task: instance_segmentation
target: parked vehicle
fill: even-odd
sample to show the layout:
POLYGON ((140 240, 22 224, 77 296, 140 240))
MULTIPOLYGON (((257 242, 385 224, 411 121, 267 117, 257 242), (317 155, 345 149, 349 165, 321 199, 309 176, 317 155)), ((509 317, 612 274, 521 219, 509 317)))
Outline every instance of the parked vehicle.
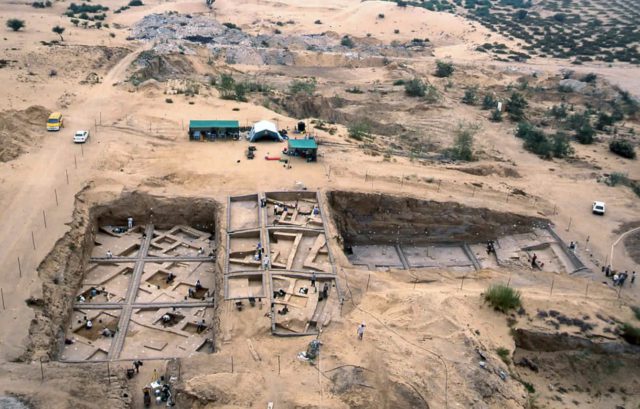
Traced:
POLYGON ((78 130, 74 135, 73 139, 74 143, 85 143, 89 137, 89 131, 85 130, 78 130))
POLYGON ((593 203, 592 210, 593 214, 602 215, 606 214, 605 213, 605 203, 600 201, 594 201, 593 203))
POLYGON ((59 131, 63 126, 63 117, 61 113, 59 112, 54 112, 52 113, 51 113, 47 121, 47 131, 59 131))

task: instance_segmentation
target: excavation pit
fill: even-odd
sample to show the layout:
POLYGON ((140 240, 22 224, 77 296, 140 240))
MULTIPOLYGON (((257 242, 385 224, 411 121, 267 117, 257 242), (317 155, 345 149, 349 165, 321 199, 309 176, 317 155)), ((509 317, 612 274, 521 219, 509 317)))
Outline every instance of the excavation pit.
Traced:
POLYGON ((475 208, 452 202, 440 202, 387 195, 334 191, 328 193, 328 199, 336 226, 341 236, 345 254, 352 264, 372 270, 404 269, 438 269, 466 273, 486 268, 521 266, 532 266, 532 256, 536 254, 537 268, 548 271, 573 272, 585 267, 574 255, 568 253, 566 246, 552 230, 547 220, 513 213, 499 212, 484 208, 475 208), (495 251, 487 252, 487 241, 493 241, 495 251))
POLYGON ((72 296, 72 315, 59 356, 61 360, 75 362, 126 359, 160 359, 187 356, 198 351, 210 351, 202 346, 208 337, 212 337, 213 307, 213 294, 216 287, 215 256, 217 245, 215 233, 217 204, 209 199, 176 198, 172 199, 154 197, 133 193, 107 204, 90 209, 83 250, 86 258, 78 274, 82 277, 77 290, 72 296), (133 218, 134 228, 127 227, 129 217, 133 218), (167 313, 171 318, 169 323, 161 319, 167 313), (93 327, 87 328, 86 319, 92 320, 93 327), (201 320, 208 322, 203 331, 201 320))

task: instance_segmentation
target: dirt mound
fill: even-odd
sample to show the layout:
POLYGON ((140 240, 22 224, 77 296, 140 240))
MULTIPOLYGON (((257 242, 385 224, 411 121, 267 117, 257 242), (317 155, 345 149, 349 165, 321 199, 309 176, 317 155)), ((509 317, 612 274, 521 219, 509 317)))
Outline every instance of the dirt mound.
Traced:
POLYGON ((46 135, 46 121, 51 111, 41 106, 32 106, 24 110, 11 110, 0 112, 0 162, 7 162, 18 157, 32 147, 37 146, 38 142, 46 135))
POLYGON ((183 56, 179 55, 163 55, 159 54, 154 51, 143 51, 133 63, 134 71, 130 78, 130 82, 136 86, 150 79, 162 82, 171 79, 188 77, 193 74, 194 68, 190 61, 183 56))
POLYGON ((447 168, 478 176, 484 176, 495 175, 503 177, 517 178, 521 178, 521 176, 517 170, 511 167, 498 166, 488 165, 480 165, 471 167, 447 168))
POLYGON ((483 242, 504 235, 530 232, 534 228, 549 225, 547 220, 510 213, 499 212, 484 208, 474 208, 451 202, 439 202, 387 195, 333 191, 327 194, 336 225, 346 245, 361 244, 384 244, 388 243, 417 244, 455 242, 465 242, 474 243, 483 242))

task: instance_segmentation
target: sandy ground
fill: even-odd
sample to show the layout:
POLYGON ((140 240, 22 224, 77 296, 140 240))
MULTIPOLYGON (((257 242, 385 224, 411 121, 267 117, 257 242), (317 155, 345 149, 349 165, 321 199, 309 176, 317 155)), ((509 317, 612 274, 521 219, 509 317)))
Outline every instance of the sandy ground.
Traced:
MULTIPOLYGON (((298 180, 310 189, 367 191, 409 195, 422 198, 461 201, 469 205, 549 217, 565 241, 579 241, 579 254, 598 273, 599 267, 591 262, 608 263, 619 225, 640 219, 637 197, 626 187, 611 188, 587 178, 591 171, 563 161, 546 162, 526 152, 511 134, 510 124, 492 125, 481 132, 482 142, 516 163, 522 178, 506 180, 498 175, 474 176, 436 164, 422 164, 399 157, 389 161, 366 155, 348 139, 342 126, 334 137, 318 130, 322 139, 341 144, 323 146, 318 164, 292 160, 292 169, 284 169, 279 163, 261 160, 266 153, 278 153, 284 145, 259 143, 256 160, 248 161, 243 157, 247 142, 189 143, 183 127, 189 119, 220 118, 236 118, 243 124, 263 119, 277 121, 280 128, 293 126, 297 121, 257 105, 227 101, 202 95, 189 100, 179 96, 168 106, 161 91, 129 92, 128 87, 112 85, 126 78, 128 66, 149 44, 126 41, 127 27, 148 13, 175 10, 185 13, 207 12, 203 2, 152 1, 141 7, 110 17, 107 21, 124 25, 121 29, 98 30, 75 28, 61 15, 67 4, 56 2, 51 9, 37 10, 21 3, 2 3, 2 58, 17 61, 0 72, 1 89, 0 109, 24 109, 34 104, 65 112, 65 128, 59 133, 42 133, 30 151, 12 162, 0 163, 0 285, 5 300, 0 321, 0 365, 4 368, 23 353, 33 312, 24 302, 28 297, 41 297, 42 287, 35 268, 69 227, 76 192, 88 184, 90 201, 137 189, 168 196, 208 196, 225 203, 226 196, 293 188, 298 180), (126 47, 132 52, 117 62, 86 63, 98 58, 80 46, 126 47), (39 42, 56 39, 49 27, 58 24, 66 27, 65 40, 68 50, 53 51, 39 42), (75 129, 91 129, 92 135, 86 146, 72 145, 71 136, 75 129), (3 21, 14 16, 27 20, 27 28, 17 33, 7 31, 3 21), (605 217, 591 216, 590 205, 594 199, 605 199, 609 210, 605 217), (79 85, 88 73, 96 71, 102 78, 101 84, 79 85), (505 194, 511 188, 524 189, 530 196, 525 199, 505 194), (49 69, 56 69, 59 75, 49 78, 49 69), (470 183, 484 183, 478 192, 470 183), (442 183, 428 183, 427 177, 442 183)), ((323 338, 329 358, 322 368, 347 363, 392 371, 390 377, 376 379, 378 386, 392 379, 399 385, 426 374, 436 379, 429 396, 435 407, 442 407, 442 373, 432 356, 426 368, 418 363, 429 355, 413 344, 422 336, 421 343, 470 365, 472 360, 465 349, 450 346, 474 335, 463 328, 479 320, 482 334, 491 334, 480 341, 492 347, 511 343, 503 318, 485 309, 479 319, 473 315, 481 291, 491 280, 481 281, 461 297, 450 283, 437 283, 413 293, 410 283, 391 284, 398 278, 382 273, 374 275, 373 295, 354 296, 360 307, 348 308, 342 321, 330 326, 323 338), (409 317, 420 319, 425 315, 440 316, 445 328, 404 327, 409 317), (356 324, 364 319, 371 323, 371 336, 361 345, 354 337, 356 324), (404 356, 406 351, 414 364, 408 371, 392 360, 404 356), (411 343, 393 339, 396 331, 415 336, 411 343), (436 298, 421 310, 410 305, 422 298, 436 298), (458 316, 451 325, 443 313, 453 307, 458 316), (446 327, 461 338, 433 335, 447 333, 446 327)), ((271 31, 274 21, 294 20, 296 24, 283 26, 282 31, 309 33, 329 30, 364 38, 368 32, 383 43, 396 39, 429 38, 435 46, 435 56, 481 67, 502 66, 468 53, 474 46, 487 40, 488 30, 457 17, 420 10, 396 8, 392 3, 336 0, 318 6, 286 1, 218 1, 212 16, 221 21, 231 21, 253 32, 260 32, 262 23, 271 31)), ((350 406, 334 396, 319 402, 327 394, 315 370, 305 367, 303 376, 290 351, 304 350, 307 340, 272 340, 266 333, 250 334, 261 339, 259 349, 269 353, 261 374, 265 380, 254 404, 259 406, 292 389, 314 390, 307 396, 300 392, 283 406, 332 407, 350 406), (272 373, 275 354, 288 355, 287 377, 275 378, 272 373)), ((640 95, 638 68, 616 67, 579 67, 596 72, 640 95)), ((612 157, 600 145, 590 154, 608 164, 610 170, 623 170, 636 179, 640 178, 638 163, 612 157)), ((346 71, 344 83, 368 83, 385 77, 381 70, 346 71)), ((615 267, 621 270, 639 270, 620 244, 613 250, 615 267)), ((591 312, 602 309, 622 311, 615 301, 591 301, 584 307, 591 312)), ((527 69, 555 71, 566 64, 535 60, 527 69)), ((623 299, 633 304, 640 296, 637 286, 623 289, 623 299)), ((531 303, 567 303, 567 311, 574 306, 572 299, 549 301, 537 294, 531 303)), ((532 284, 534 293, 546 293, 549 275, 532 284)), ((584 286, 567 281, 566 292, 582 293, 584 286)), ((464 390, 451 399, 464 404, 472 404, 464 390)), ((236 319, 228 309, 221 321, 229 327, 236 319)), ((464 371, 458 369, 451 377, 462 385, 464 371)), ((361 289, 367 273, 353 272, 361 289)), ((230 356, 234 345, 222 345, 222 357, 230 356)), ((36 373, 29 371, 24 376, 39 384, 36 373)), ((426 64, 434 64, 432 59, 415 63, 419 71, 426 64)), ((116 9, 121 3, 109 0, 102 3, 116 9)), ((240 383, 250 389, 254 381, 245 380, 240 383)), ((596 401, 580 407, 601 407, 596 401)), ((339 266, 348 266, 346 259, 338 259, 339 266)), ((393 400, 380 406, 393 407, 393 400)))

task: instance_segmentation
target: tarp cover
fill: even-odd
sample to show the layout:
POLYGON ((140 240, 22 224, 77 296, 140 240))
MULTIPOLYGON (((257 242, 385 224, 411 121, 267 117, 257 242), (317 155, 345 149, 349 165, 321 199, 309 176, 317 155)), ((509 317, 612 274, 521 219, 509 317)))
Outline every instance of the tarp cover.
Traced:
POLYGON ((282 141, 284 140, 277 130, 276 125, 268 121, 264 120, 258 122, 254 124, 249 133, 248 138, 249 142, 254 142, 265 139, 269 140, 278 141, 282 141))

